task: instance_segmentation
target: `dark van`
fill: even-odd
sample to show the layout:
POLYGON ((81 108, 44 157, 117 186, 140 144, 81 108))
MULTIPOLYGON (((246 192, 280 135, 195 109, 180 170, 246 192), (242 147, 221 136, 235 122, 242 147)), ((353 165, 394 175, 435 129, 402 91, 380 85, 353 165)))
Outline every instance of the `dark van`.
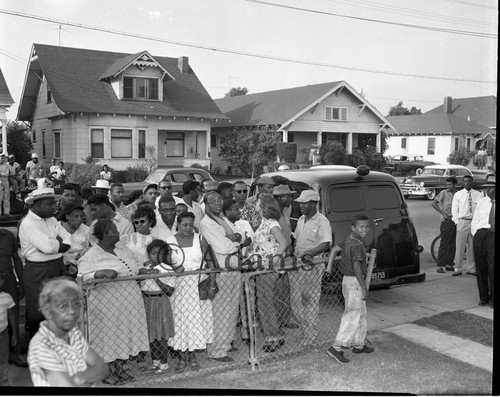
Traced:
MULTIPOLYGON (((370 219, 370 231, 364 242, 369 250, 373 248, 377 248, 377 256, 371 284, 373 288, 387 287, 400 284, 425 281, 425 273, 420 273, 420 254, 423 249, 419 244, 413 223, 409 215, 407 206, 396 179, 388 174, 372 171, 366 166, 351 169, 345 168, 337 169, 333 166, 327 169, 289 170, 262 174, 279 181, 286 177, 292 189, 300 191, 309 188, 317 190, 320 196, 319 211, 329 219, 332 229, 334 243, 338 243, 350 233, 351 229, 350 223, 353 216, 360 213, 366 214, 370 219)), ((255 186, 252 186, 251 192, 255 192, 255 186)))

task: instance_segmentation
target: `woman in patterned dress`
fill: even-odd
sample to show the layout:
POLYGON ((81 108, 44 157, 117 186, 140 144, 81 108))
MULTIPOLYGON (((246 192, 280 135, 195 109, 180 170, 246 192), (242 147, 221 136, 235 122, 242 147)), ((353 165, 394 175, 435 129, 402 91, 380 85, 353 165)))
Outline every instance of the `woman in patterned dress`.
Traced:
POLYGON ((134 254, 135 260, 142 265, 149 260, 147 252, 147 247, 153 240, 151 233, 152 228, 156 225, 156 216, 153 210, 149 207, 145 206, 140 206, 132 216, 132 221, 134 225, 136 232, 124 235, 120 238, 119 244, 123 245, 131 249, 134 254))
MULTIPOLYGON (((256 209, 262 216, 262 221, 258 228, 254 233, 251 258, 260 258, 265 269, 279 266, 282 256, 285 252, 287 247, 287 242, 282 232, 278 221, 280 217, 280 212, 278 203, 274 197, 270 194, 262 193, 259 197, 256 204, 256 209)), ((284 332, 280 329, 275 306, 275 302, 283 297, 275 296, 275 285, 279 276, 277 272, 263 274, 256 276, 257 299, 262 328, 265 336, 265 344, 262 349, 267 352, 273 352, 279 348, 284 344, 284 332)))
MULTIPOLYGON (((144 304, 140 287, 134 279, 129 281, 111 282, 95 284, 89 291, 87 305, 88 314, 89 338, 91 344, 99 355, 110 365, 111 374, 103 382, 114 385, 134 380, 133 376, 126 372, 123 367, 124 362, 131 356, 136 356, 141 352, 149 350, 148 334, 144 304)), ((136 276, 141 266, 135 259, 134 253, 127 247, 117 244, 120 237, 115 224, 110 220, 99 220, 95 225, 94 234, 98 241, 78 262, 79 276, 83 277, 84 283, 96 279, 113 279, 119 276, 136 276)))

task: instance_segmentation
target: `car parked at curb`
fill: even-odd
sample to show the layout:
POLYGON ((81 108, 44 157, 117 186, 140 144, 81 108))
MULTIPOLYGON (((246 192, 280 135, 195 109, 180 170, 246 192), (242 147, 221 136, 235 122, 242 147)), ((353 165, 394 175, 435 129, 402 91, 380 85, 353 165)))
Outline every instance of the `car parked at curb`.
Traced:
POLYGON ((395 171, 398 172, 414 172, 418 174, 418 171, 429 165, 433 165, 437 163, 430 161, 425 161, 422 155, 410 154, 400 154, 402 155, 388 156, 387 160, 387 164, 385 170, 391 173, 395 171))
MULTIPOLYGON (((290 170, 267 173, 261 176, 270 177, 281 184, 286 183, 298 195, 303 189, 313 189, 319 193, 320 199, 318 210, 329 219, 332 228, 334 245, 340 243, 351 231, 351 220, 355 214, 365 213, 370 218, 370 229, 365 241, 368 252, 373 248, 377 249, 377 255, 372 277, 371 288, 381 288, 406 283, 425 281, 425 273, 420 273, 420 254, 423 249, 419 244, 413 222, 409 214, 407 204, 402 195, 396 179, 387 173, 372 171, 366 166, 361 166, 356 169, 312 169, 290 170)), ((337 267, 331 274, 325 273, 322 286, 324 293, 341 293, 341 274, 337 267)), ((300 216, 300 211, 293 207, 291 218, 300 216)), ((250 195, 256 194, 256 182, 252 184, 250 195)))
POLYGON ((202 180, 207 179, 214 180, 210 173, 204 169, 196 168, 159 168, 152 172, 144 181, 138 182, 123 183, 124 189, 124 197, 128 197, 131 192, 135 190, 143 190, 143 188, 150 184, 158 184, 163 180, 168 180, 173 184, 172 193, 176 193, 181 192, 183 183, 188 180, 195 180, 201 183, 202 180))
POLYGON ((422 196, 432 201, 440 191, 446 189, 446 178, 453 176, 457 178, 457 189, 463 188, 463 179, 465 175, 473 177, 473 188, 479 190, 486 181, 489 176, 494 174, 480 174, 474 175, 467 167, 459 165, 430 165, 425 167, 420 175, 406 177, 400 184, 401 190, 406 199, 410 196, 422 196))

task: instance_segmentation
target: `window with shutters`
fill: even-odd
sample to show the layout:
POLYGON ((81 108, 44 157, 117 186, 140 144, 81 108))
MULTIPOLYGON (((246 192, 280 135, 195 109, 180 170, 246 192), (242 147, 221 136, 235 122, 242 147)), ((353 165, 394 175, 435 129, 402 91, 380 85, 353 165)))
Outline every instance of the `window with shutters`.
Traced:
POLYGON ((144 130, 139 130, 138 133, 138 157, 141 158, 145 158, 146 156, 146 131, 144 130))
POLYGON ((348 114, 347 113, 347 108, 341 107, 335 107, 325 106, 325 110, 324 119, 326 121, 347 121, 348 114))

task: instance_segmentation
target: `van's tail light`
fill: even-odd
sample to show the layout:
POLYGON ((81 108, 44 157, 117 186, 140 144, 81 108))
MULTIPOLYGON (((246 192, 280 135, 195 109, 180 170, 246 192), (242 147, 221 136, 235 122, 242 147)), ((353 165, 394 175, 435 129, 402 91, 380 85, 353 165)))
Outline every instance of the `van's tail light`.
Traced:
POLYGON ((419 245, 417 245, 416 252, 420 254, 421 253, 422 253, 424 249, 423 250, 423 246, 419 245))

